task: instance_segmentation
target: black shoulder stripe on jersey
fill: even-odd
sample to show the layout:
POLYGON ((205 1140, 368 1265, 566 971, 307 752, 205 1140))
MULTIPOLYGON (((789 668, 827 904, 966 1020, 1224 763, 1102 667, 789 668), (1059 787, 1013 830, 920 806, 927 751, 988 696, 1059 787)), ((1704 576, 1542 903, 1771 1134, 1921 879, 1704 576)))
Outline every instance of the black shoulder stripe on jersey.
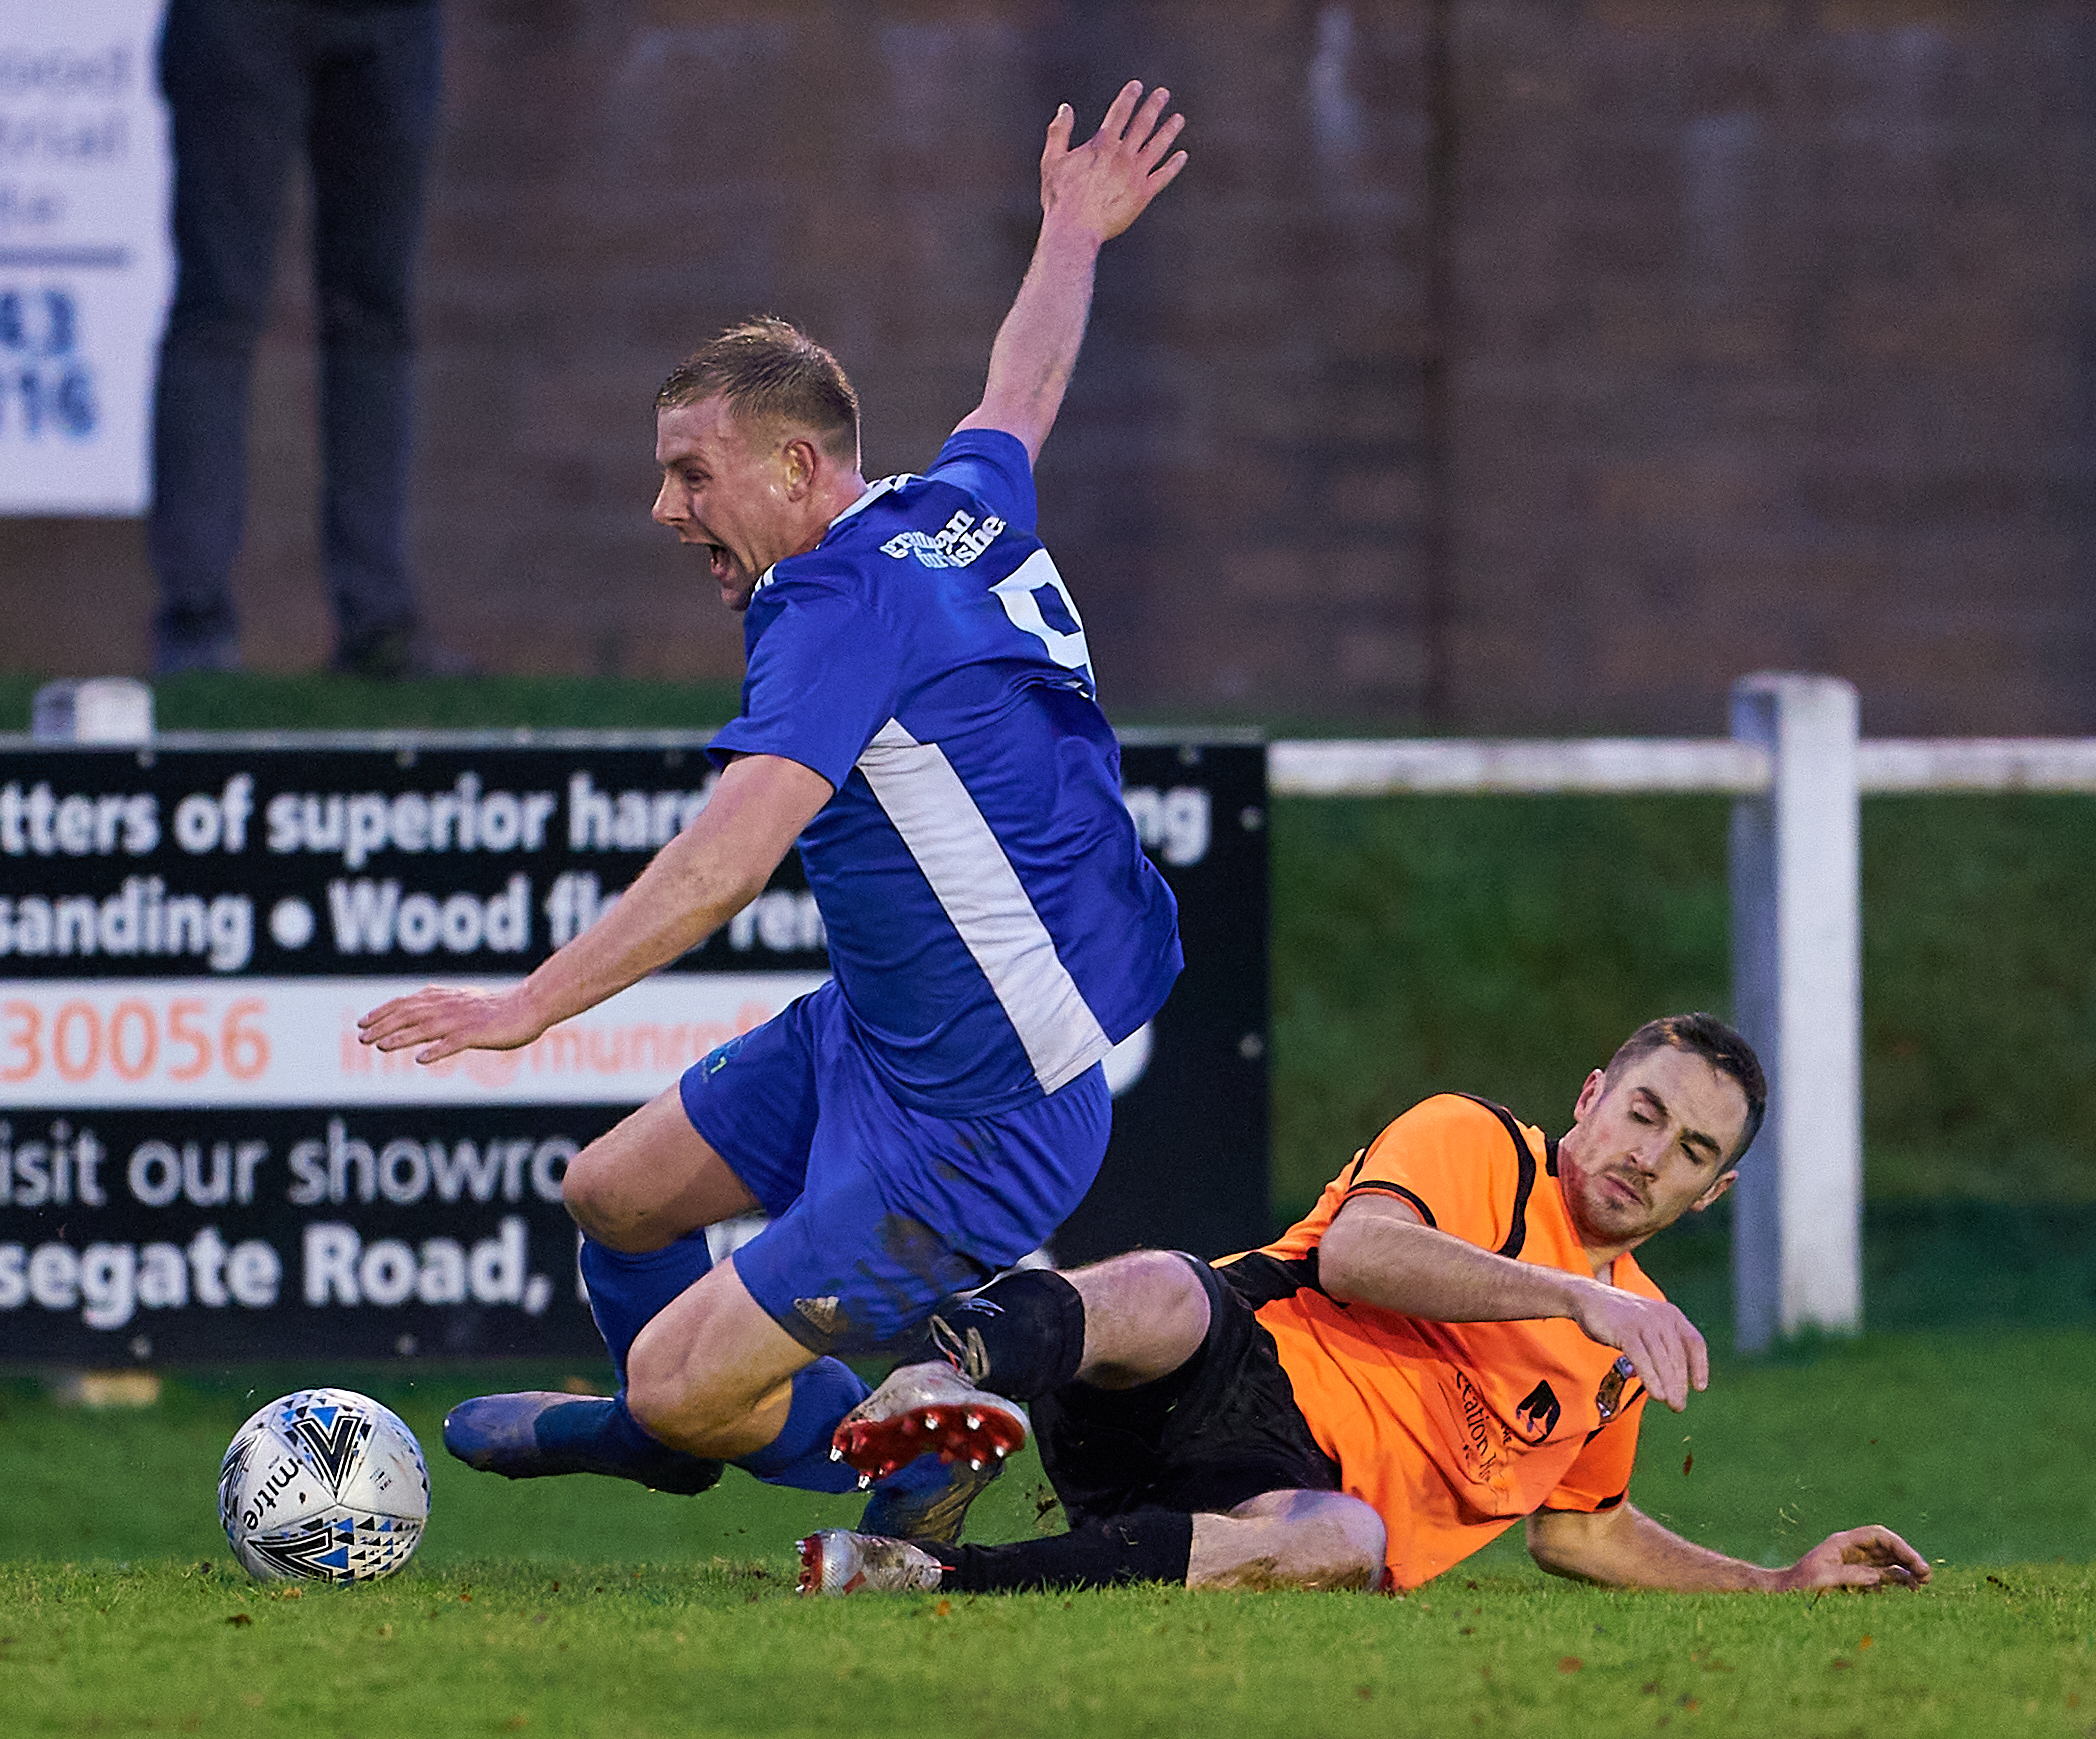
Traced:
POLYGON ((1347 1181, 1349 1189, 1359 1177, 1366 1164, 1367 1154, 1367 1148, 1358 1150, 1354 1157, 1352 1169, 1347 1181))
POLYGON ((1496 1253, 1509 1258, 1517 1258, 1525 1242, 1525 1212, 1535 1182, 1536 1166, 1534 1156, 1511 1113, 1503 1107, 1475 1095, 1461 1095, 1491 1112, 1507 1132, 1516 1152, 1518 1165, 1517 1185, 1509 1232, 1496 1253))
POLYGON ((1423 1199, 1410 1189, 1398 1184, 1377 1180, 1355 1184, 1347 1191, 1345 1200, 1350 1200, 1357 1196, 1374 1193, 1392 1195, 1403 1199, 1415 1209, 1428 1227, 1438 1229, 1435 1216, 1423 1199))
POLYGON ((1252 1310, 1305 1290, 1323 1293, 1318 1274, 1318 1252, 1314 1247, 1301 1258, 1282 1259, 1265 1252, 1253 1252, 1217 1268, 1217 1272, 1252 1310))
POLYGON ((1546 1505, 1541 1507, 1534 1514, 1591 1514, 1604 1512, 1622 1505, 1627 1500, 1627 1489, 1596 1504, 1593 1511, 1570 1510, 1546 1505))
POLYGON ((1554 1178, 1558 1176, 1558 1137, 1546 1136, 1546 1157, 1545 1168, 1548 1175, 1554 1178))

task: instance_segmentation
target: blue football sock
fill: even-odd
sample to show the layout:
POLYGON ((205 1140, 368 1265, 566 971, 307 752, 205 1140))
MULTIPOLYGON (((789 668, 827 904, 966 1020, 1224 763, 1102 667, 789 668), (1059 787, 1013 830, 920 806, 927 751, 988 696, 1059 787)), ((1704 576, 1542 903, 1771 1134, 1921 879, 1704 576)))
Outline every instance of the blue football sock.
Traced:
POLYGON ((869 1394, 868 1386, 839 1360, 826 1356, 794 1374, 790 1412, 777 1437, 767 1446, 735 1462, 765 1483, 838 1494, 856 1489, 858 1475, 848 1464, 830 1459, 831 1440, 842 1417, 869 1394))
POLYGON ((592 1472, 631 1479, 659 1490, 693 1495, 708 1489, 720 1478, 721 1462, 692 1456, 664 1445, 647 1434, 632 1417, 621 1396, 606 1400, 583 1399, 551 1407, 539 1415, 534 1428, 539 1472, 592 1472))
POLYGON ((629 1349, 645 1324, 709 1270, 712 1264, 703 1228, 657 1251, 634 1255, 615 1251, 584 1235, 579 1264, 589 1295, 590 1307, 623 1390, 629 1349))
POLYGON ((711 1268, 710 1254, 702 1228, 658 1251, 639 1254, 617 1252, 584 1235, 579 1258, 591 1309, 617 1375, 620 1393, 607 1404, 589 1408, 558 1408, 541 1417, 536 1433, 542 1452, 572 1457, 580 1470, 612 1473, 666 1490, 704 1490, 718 1479, 719 1464, 669 1448, 648 1435, 632 1417, 624 1402, 627 1354, 645 1324, 711 1268))

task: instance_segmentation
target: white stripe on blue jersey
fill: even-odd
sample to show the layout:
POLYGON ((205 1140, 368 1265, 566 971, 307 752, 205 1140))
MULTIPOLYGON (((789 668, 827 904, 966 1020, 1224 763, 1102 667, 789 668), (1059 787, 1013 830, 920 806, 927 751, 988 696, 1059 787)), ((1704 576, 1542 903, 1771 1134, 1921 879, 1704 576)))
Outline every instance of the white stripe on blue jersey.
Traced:
POLYGON ((1103 1058, 1113 1043, 1080 993, 990 824, 938 744, 919 742, 892 717, 863 752, 856 766, 927 880, 941 908, 981 970, 1020 1039, 1041 1089, 1051 1094, 1103 1058))

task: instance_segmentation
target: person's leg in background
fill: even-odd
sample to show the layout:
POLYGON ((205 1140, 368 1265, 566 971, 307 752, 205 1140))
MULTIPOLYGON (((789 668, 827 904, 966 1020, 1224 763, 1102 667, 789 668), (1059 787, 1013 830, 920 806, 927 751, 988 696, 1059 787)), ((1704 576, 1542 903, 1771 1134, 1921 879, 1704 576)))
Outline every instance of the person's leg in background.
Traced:
POLYGON ((405 0, 401 4, 353 8, 315 7, 327 20, 316 58, 308 143, 314 187, 314 265, 320 337, 321 513, 322 562, 337 631, 334 667, 378 678, 437 673, 437 657, 422 630, 408 559, 407 512, 414 429, 413 281, 441 89, 441 18, 435 0, 405 0))
POLYGON ((170 111, 173 164, 173 233, 178 263, 175 293, 160 351, 153 419, 154 496, 147 525, 148 551, 162 598, 152 627, 155 672, 238 668, 238 624, 228 582, 244 529, 248 393, 253 353, 268 307, 272 262, 288 167, 305 134, 307 8, 252 0, 170 0, 161 43, 161 80, 170 111))

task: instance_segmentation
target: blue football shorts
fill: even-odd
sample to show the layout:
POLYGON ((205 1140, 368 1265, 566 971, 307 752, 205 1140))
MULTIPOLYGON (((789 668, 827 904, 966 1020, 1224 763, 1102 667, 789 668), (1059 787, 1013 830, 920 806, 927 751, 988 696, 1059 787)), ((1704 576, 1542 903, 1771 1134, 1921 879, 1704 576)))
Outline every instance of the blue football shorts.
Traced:
POLYGON ((1111 1096, 1098 1066, 1045 1099, 993 1116, 946 1118, 902 1105, 891 1095, 852 1033, 841 994, 833 982, 797 1000, 768 1023, 710 1052, 682 1076, 680 1097, 693 1126, 755 1195, 771 1222, 732 1258, 751 1296, 791 1335, 814 1353, 870 1353, 900 1343, 948 1297, 978 1286, 1041 1245, 1081 1201, 1103 1161, 1111 1124, 1111 1096))

